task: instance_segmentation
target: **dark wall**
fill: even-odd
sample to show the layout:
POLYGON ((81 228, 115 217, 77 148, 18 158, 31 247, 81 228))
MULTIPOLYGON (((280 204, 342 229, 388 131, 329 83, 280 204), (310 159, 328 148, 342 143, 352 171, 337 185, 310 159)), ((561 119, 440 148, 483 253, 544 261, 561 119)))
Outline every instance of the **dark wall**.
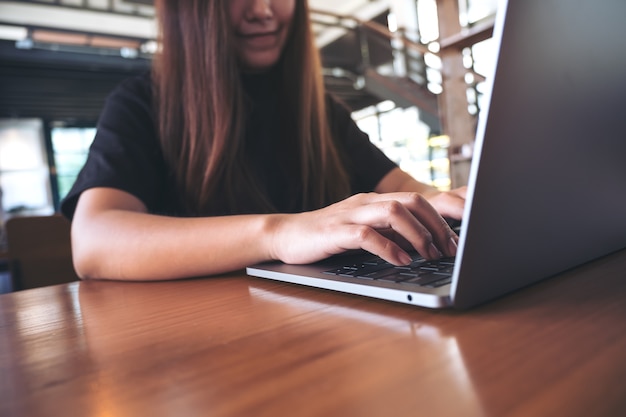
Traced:
POLYGON ((64 121, 73 124, 94 123, 97 119, 107 94, 122 80, 132 75, 141 73, 149 69, 150 61, 143 59, 127 59, 120 56, 111 56, 92 54, 31 49, 27 50, 16 49, 13 42, 3 41, 0 44, 0 118, 18 117, 23 118, 35 117, 51 121, 64 121))

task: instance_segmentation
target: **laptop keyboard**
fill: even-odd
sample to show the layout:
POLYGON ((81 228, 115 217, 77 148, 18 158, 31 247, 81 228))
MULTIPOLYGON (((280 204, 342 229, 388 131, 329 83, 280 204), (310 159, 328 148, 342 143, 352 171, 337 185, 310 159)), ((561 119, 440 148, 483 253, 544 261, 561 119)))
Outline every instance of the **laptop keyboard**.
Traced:
POLYGON ((378 257, 374 256, 370 259, 361 260, 355 263, 349 263, 340 267, 331 269, 324 271, 325 274, 356 278, 367 280, 375 280, 383 282, 390 282, 410 286, 414 285, 431 288, 439 287, 451 283, 455 258, 443 258, 436 260, 426 260, 418 254, 414 254, 411 264, 404 266, 396 266, 385 261, 378 257))

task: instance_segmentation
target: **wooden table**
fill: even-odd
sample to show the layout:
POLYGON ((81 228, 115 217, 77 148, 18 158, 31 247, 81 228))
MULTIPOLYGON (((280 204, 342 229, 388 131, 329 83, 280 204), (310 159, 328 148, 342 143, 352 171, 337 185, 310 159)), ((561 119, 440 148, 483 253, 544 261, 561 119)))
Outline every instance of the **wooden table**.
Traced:
POLYGON ((153 283, 81 282, 0 295, 0 415, 4 417, 97 416, 134 417, 189 416, 454 416, 593 417, 626 415, 626 250, 469 311, 436 311, 247 277, 243 273, 193 280, 153 283))

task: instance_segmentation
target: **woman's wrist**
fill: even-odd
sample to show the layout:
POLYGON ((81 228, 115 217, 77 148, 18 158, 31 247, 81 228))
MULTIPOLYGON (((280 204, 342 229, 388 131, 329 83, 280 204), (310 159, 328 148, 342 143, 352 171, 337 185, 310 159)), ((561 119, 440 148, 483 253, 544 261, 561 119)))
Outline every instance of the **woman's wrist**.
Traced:
POLYGON ((281 260, 280 251, 281 245, 280 232, 289 214, 271 214, 263 216, 262 234, 265 257, 269 260, 281 260))

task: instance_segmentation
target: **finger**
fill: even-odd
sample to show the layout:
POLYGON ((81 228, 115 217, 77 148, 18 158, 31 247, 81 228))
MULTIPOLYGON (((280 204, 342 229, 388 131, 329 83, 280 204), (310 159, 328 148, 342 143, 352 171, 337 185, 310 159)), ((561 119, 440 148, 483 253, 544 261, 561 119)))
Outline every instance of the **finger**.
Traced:
POLYGON ((412 192, 398 192, 382 194, 372 193, 356 195, 350 200, 356 207, 351 207, 350 211, 353 215, 353 223, 366 224, 379 229, 387 227, 393 228, 396 232, 408 241, 422 255, 427 258, 439 258, 444 254, 448 256, 456 256, 458 237, 432 205, 420 194, 412 192))
POLYGON ((376 231, 386 238, 394 242, 401 248, 406 251, 414 250, 411 244, 401 235, 389 227, 384 229, 376 229, 376 231))
POLYGON ((463 216, 465 204, 465 198, 463 192, 459 190, 459 193, 448 192, 439 194, 429 199, 428 200, 433 207, 438 211, 440 215, 450 218, 460 220, 463 216))
POLYGON ((362 249, 380 257, 386 261, 396 265, 408 265, 412 260, 410 256, 396 243, 382 235, 372 228, 366 225, 353 224, 355 225, 346 226, 344 230, 344 241, 340 243, 343 250, 358 249, 362 249))
POLYGON ((467 191, 467 186, 464 186, 457 188, 450 191, 450 193, 454 194, 458 196, 464 200, 466 199, 467 191))
MULTIPOLYGON (((372 228, 381 229, 391 229, 411 244, 411 246, 426 258, 431 259, 441 258, 443 252, 435 246, 433 236, 427 227, 419 221, 417 217, 404 205, 411 204, 415 206, 415 202, 408 201, 403 194, 402 198, 406 200, 404 204, 396 200, 390 199, 382 201, 378 201, 356 208, 351 211, 351 217, 350 221, 357 224, 366 225, 372 228)), ((427 220, 432 224, 436 224, 437 218, 441 218, 424 199, 420 204, 429 209, 429 215, 435 218, 427 220)), ((445 221, 441 220, 447 228, 445 221)), ((420 208, 415 211, 424 210, 420 208)))
POLYGON ((439 213, 431 204, 418 194, 406 196, 405 207, 409 210, 416 219, 420 223, 431 233, 432 239, 436 247, 446 256, 456 256, 458 237, 439 213))

